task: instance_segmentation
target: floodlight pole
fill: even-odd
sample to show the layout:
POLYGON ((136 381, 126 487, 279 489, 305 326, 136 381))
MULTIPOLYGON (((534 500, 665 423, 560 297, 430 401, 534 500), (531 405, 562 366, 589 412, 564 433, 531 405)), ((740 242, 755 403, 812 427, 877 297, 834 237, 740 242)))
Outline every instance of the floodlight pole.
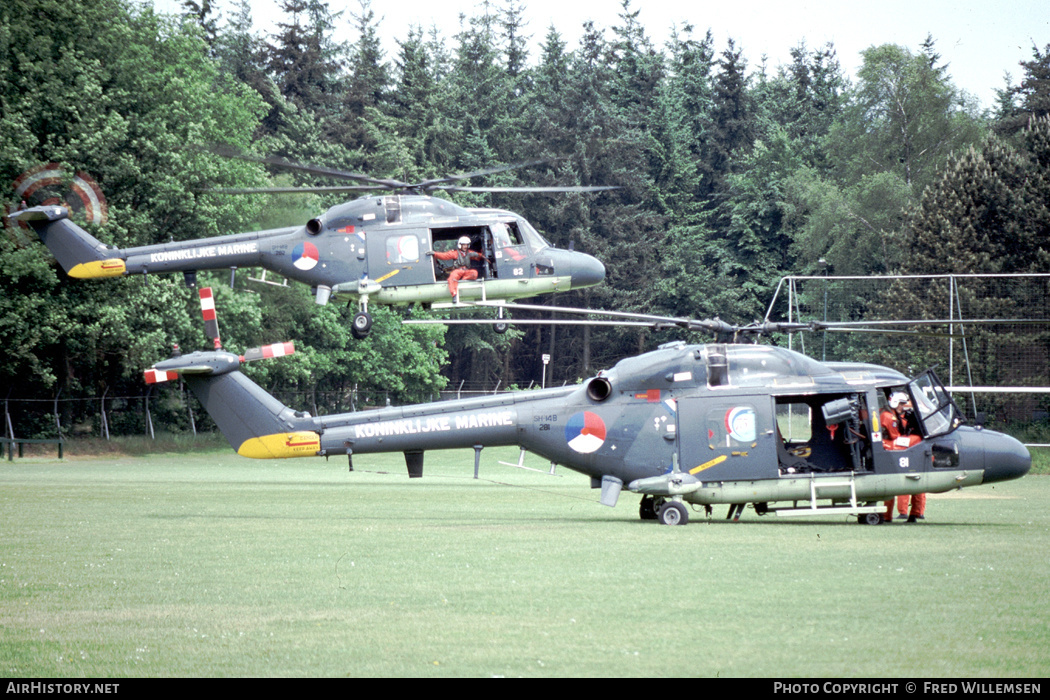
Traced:
MULTIPOLYGON (((825 258, 818 259, 818 264, 822 267, 824 275, 823 304, 823 320, 826 324, 827 320, 828 300, 828 264, 825 258)), ((822 362, 826 360, 826 343, 827 331, 822 331, 822 362)))

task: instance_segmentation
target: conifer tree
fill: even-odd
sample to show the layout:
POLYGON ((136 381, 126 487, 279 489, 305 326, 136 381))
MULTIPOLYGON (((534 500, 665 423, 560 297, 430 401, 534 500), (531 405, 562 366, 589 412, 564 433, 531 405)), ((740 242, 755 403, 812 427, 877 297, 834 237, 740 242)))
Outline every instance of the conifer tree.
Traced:
POLYGON ((1008 88, 1000 93, 1000 104, 996 131, 1005 134, 1015 134, 1025 127, 1031 119, 1050 115, 1050 43, 1041 52, 1036 44, 1032 46, 1033 58, 1029 61, 1020 62, 1024 74, 1019 85, 1008 88))
POLYGON ((920 274, 941 271, 949 264, 954 272, 979 273, 1044 272, 1050 264, 1050 116, 1034 120, 1023 132, 1020 148, 993 136, 980 148, 972 148, 951 161, 939 181, 927 190, 920 205, 909 219, 908 239, 913 242, 900 268, 907 273, 920 274))
POLYGON ((412 173, 422 172, 422 168, 435 159, 429 147, 432 142, 437 116, 437 81, 432 60, 421 27, 411 28, 405 39, 398 42, 398 53, 394 63, 394 86, 390 92, 389 111, 398 135, 405 139, 407 148, 411 156, 411 163, 402 165, 402 176, 415 177, 408 174, 410 168, 412 173))
POLYGON ((188 16, 192 17, 201 29, 209 47, 214 47, 219 33, 218 23, 221 17, 220 13, 216 12, 211 0, 202 0, 198 2, 194 0, 182 0, 182 4, 188 16))
POLYGON ((717 196, 724 192, 725 177, 733 171, 735 165, 749 150, 755 135, 752 100, 747 88, 747 65, 741 50, 736 48, 735 42, 730 38, 727 48, 721 53, 715 78, 709 132, 704 146, 703 173, 706 181, 705 192, 708 196, 717 196))
MULTIPOLYGON (((1036 118, 1020 135, 1019 145, 996 135, 952 159, 939 180, 927 189, 919 206, 909 215, 905 238, 912 242, 901 262, 901 272, 908 274, 943 274, 946 270, 958 274, 1044 273, 1050 263, 1050 117, 1036 118)), ((971 368, 974 383, 1026 385, 1045 381, 1050 334, 1027 331, 1023 336, 1008 326, 968 328, 964 333, 971 352, 982 358, 982 363, 971 368)), ((1033 309, 1046 308, 1043 293, 1020 285, 983 288, 979 294, 967 284, 954 289, 956 318, 1025 318, 1033 309)), ((900 317, 935 318, 945 313, 938 303, 953 292, 946 281, 936 280, 920 295, 898 283, 887 294, 900 317)), ((931 345, 928 363, 944 348, 931 345)))
POLYGON ((266 59, 270 73, 283 95, 299 108, 304 109, 323 119, 332 107, 340 73, 344 63, 342 46, 332 41, 334 16, 329 11, 328 4, 319 0, 281 0, 281 8, 288 17, 286 21, 278 23, 278 31, 266 45, 266 59))
POLYGON ((215 52, 221 71, 253 89, 265 98, 273 95, 276 89, 272 82, 266 74, 266 61, 263 51, 264 43, 252 32, 253 22, 250 0, 239 0, 235 5, 235 10, 229 18, 224 29, 217 34, 215 41, 215 52))
POLYGON ((348 72, 340 89, 339 100, 341 107, 328 121, 329 125, 328 131, 339 143, 362 154, 355 166, 367 172, 375 171, 376 165, 370 155, 376 151, 378 143, 367 122, 379 116, 372 112, 388 113, 389 68, 385 61, 378 35, 378 22, 372 9, 370 0, 359 0, 359 12, 352 14, 355 25, 356 40, 349 49, 348 72))

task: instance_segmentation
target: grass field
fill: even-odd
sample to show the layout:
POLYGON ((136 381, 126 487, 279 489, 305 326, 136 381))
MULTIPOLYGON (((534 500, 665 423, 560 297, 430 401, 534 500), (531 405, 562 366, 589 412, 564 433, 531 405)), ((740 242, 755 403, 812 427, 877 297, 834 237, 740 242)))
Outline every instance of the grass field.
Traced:
POLYGON ((516 449, 484 451, 480 480, 473 480, 473 452, 428 452, 425 479, 408 481, 401 455, 359 457, 351 474, 341 458, 254 462, 225 451, 90 459, 37 457, 0 464, 0 675, 14 677, 301 676, 620 676, 1043 677, 1050 669, 1050 476, 1040 476, 931 497, 925 524, 869 527, 841 517, 794 519, 756 516, 750 508, 736 524, 694 512, 689 527, 666 527, 637 519, 637 496, 625 494, 615 510, 600 506, 586 478, 564 469, 555 476, 497 465, 497 459, 517 461, 516 449))

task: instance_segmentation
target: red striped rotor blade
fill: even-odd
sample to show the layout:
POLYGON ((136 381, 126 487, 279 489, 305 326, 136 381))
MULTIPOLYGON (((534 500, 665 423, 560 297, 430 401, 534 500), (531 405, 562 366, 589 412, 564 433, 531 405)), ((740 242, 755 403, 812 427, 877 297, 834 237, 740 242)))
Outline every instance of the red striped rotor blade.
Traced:
POLYGON ((218 328, 214 297, 211 287, 199 289, 202 314, 204 321, 206 334, 209 339, 213 340, 215 349, 219 349, 222 347, 218 328))
POLYGON ((242 357, 242 361, 250 361, 290 355, 294 353, 294 346, 293 342, 287 342, 283 343, 277 343, 247 350, 242 357))
POLYGON ((162 371, 153 369, 149 369, 144 371, 145 380, 147 384, 155 384, 173 380, 177 378, 178 374, 176 372, 162 371))

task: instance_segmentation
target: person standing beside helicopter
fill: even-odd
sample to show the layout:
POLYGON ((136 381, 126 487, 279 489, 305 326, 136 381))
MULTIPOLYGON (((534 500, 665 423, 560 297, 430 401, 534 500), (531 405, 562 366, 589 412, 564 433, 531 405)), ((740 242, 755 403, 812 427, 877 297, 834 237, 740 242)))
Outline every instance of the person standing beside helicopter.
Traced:
POLYGON ((470 267, 471 260, 488 260, 485 256, 478 252, 470 249, 470 238, 462 235, 458 240, 456 249, 441 252, 427 251, 426 255, 441 260, 454 260, 453 268, 448 278, 448 287, 453 299, 458 302, 458 285, 461 280, 470 281, 478 279, 478 272, 470 267))
MULTIPOLYGON (((906 449, 922 441, 920 436, 913 433, 913 420, 911 400, 906 393, 897 391, 891 394, 888 400, 889 410, 883 410, 880 415, 880 421, 884 434, 883 444, 886 450, 897 450, 906 449)), ((916 494, 911 496, 901 495, 884 501, 887 509, 883 517, 884 522, 892 521, 894 504, 896 504, 901 512, 905 509, 910 498, 911 511, 907 521, 913 523, 924 516, 926 494, 916 494)))

